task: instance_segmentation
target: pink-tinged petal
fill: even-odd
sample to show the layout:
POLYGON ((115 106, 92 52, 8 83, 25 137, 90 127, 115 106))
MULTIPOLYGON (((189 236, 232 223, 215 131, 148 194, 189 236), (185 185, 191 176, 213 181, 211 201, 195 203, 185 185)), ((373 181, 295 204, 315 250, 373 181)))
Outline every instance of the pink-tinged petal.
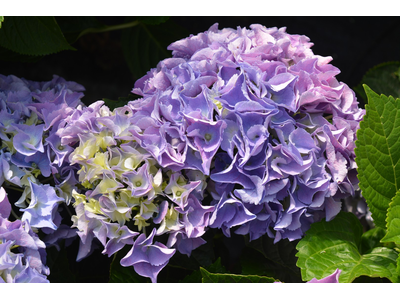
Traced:
POLYGON ((339 283, 339 278, 341 271, 340 269, 336 269, 332 274, 325 277, 319 280, 315 278, 314 278, 307 282, 308 283, 339 283))

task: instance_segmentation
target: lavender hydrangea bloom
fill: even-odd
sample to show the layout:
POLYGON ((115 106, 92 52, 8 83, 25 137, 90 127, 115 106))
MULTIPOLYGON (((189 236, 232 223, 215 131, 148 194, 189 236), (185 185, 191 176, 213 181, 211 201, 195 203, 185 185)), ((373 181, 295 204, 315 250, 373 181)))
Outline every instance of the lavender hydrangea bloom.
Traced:
POLYGON ((77 235, 74 229, 66 229, 59 212, 59 204, 63 202, 68 204, 71 198, 71 185, 77 184, 75 180, 77 169, 69 165, 68 156, 72 151, 72 147, 65 147, 61 145, 61 138, 55 133, 63 125, 62 120, 72 114, 77 106, 81 106, 84 88, 75 82, 69 82, 57 76, 50 81, 44 82, 29 81, 15 76, 8 76, 0 75, 0 186, 0 218, 0 244, 3 240, 3 253, 12 264, 2 271, 0 278, 6 282, 48 282, 47 277, 49 271, 45 264, 46 253, 45 247, 63 238, 70 238, 77 235), (11 188, 23 191, 20 197, 12 206, 8 201, 6 193, 11 188), (14 217, 22 215, 20 220, 12 222, 8 221, 8 216, 12 211, 14 217), (40 230, 47 241, 46 245, 34 234, 40 230), (49 183, 44 185, 40 182, 44 179, 49 183), (14 204, 19 210, 14 211, 14 204))
POLYGON ((3 187, 0 187, 0 217, 6 218, 10 215, 11 211, 11 205, 8 199, 7 194, 3 187))
POLYGON ((158 242, 153 243, 153 239, 156 232, 154 228, 151 233, 147 238, 145 234, 141 234, 136 240, 132 248, 128 253, 121 261, 121 266, 133 266, 136 272, 140 275, 145 277, 149 277, 153 283, 157 281, 157 275, 161 270, 168 262, 171 257, 172 257, 176 250, 167 248, 166 246, 158 242))
MULTIPOLYGON (((173 56, 158 63, 157 68, 151 70, 135 83, 133 92, 143 97, 127 105, 133 112, 133 118, 145 120, 146 126, 139 125, 140 130, 133 133, 142 147, 151 153, 161 166, 166 167, 164 157, 171 157, 179 153, 179 160, 168 160, 168 167, 175 170, 196 169, 211 177, 206 190, 212 195, 214 208, 211 226, 223 228, 225 235, 230 235, 230 228, 235 227, 237 233, 249 234, 253 240, 266 233, 277 241, 287 237, 289 240, 300 239, 311 223, 324 218, 331 220, 341 209, 341 199, 354 194, 358 182, 354 175, 356 168, 354 152, 356 133, 365 111, 359 108, 353 91, 345 84, 337 81, 335 77, 341 71, 329 63, 333 58, 317 56, 310 49, 312 44, 306 36, 286 34, 286 28, 267 28, 256 23, 249 28, 219 29, 217 23, 206 32, 172 43, 168 48, 173 56), (225 204, 228 195, 232 195, 237 208, 249 213, 238 222, 229 217, 225 204), (179 133, 173 136, 161 134, 163 127, 179 133), (215 127, 212 135, 208 130, 215 127)), ((234 210, 229 210, 229 216, 234 215, 234 210)))
POLYGON ((39 151, 43 153, 44 151, 42 140, 44 125, 36 125, 38 126, 19 124, 15 124, 14 127, 18 132, 14 137, 13 144, 16 150, 23 155, 30 156, 34 154, 39 151))
POLYGON ((210 220, 210 227, 215 228, 221 228, 226 236, 230 237, 230 228, 234 226, 240 225, 248 222, 256 218, 256 216, 246 209, 242 202, 234 197, 228 197, 224 194, 223 194, 210 220))
MULTIPOLYGON (((101 100, 87 107, 80 106, 60 118, 39 103, 28 107, 44 122, 43 129, 50 134, 43 144, 51 165, 51 172, 68 175, 64 189, 72 195, 76 214, 72 218, 80 240, 79 260, 90 254, 94 246, 93 240, 98 239, 104 248, 103 253, 110 255, 130 244, 134 247, 120 263, 124 266, 134 266, 135 271, 155 282, 158 274, 176 251, 188 255, 205 242, 202 237, 208 227, 219 228, 229 238, 232 229, 239 234, 249 234, 251 241, 266 234, 276 242, 284 238, 295 240, 300 238, 312 223, 324 218, 331 220, 341 209, 341 199, 354 194, 357 185, 354 149, 355 134, 365 111, 359 108, 354 93, 347 85, 336 80, 339 70, 330 64, 331 58, 314 55, 308 37, 287 34, 285 28, 267 28, 257 24, 244 28, 218 30, 217 23, 206 32, 170 44, 173 57, 165 59, 136 82, 132 92, 143 97, 111 111, 101 100), (169 236, 166 246, 157 240, 169 236), (77 170, 77 181, 70 175, 77 170)), ((0 124, 8 130, 2 132, 7 146, 12 144, 10 137, 17 137, 17 148, 28 147, 29 159, 16 155, 12 158, 20 167, 35 164, 41 149, 32 136, 30 145, 18 132, 18 128, 0 124)), ((36 95, 44 103, 49 95, 43 92, 36 95)), ((29 87, 12 97, 26 97, 29 87)), ((64 105, 56 100, 54 110, 60 112, 64 105)), ((20 115, 29 116, 29 110, 21 110, 20 115)), ((68 104, 77 103, 70 94, 68 104)), ((7 122, 13 122, 11 116, 7 116, 7 122)))
POLYGON ((110 238, 105 247, 103 254, 107 254, 109 257, 113 254, 121 249, 127 244, 133 244, 133 238, 140 233, 129 230, 127 226, 120 226, 114 223, 105 223, 108 232, 107 235, 110 238))
POLYGON ((31 194, 31 201, 28 207, 20 210, 23 211, 22 220, 29 220, 30 225, 39 228, 47 227, 54 230, 58 228, 53 221, 54 217, 57 212, 56 210, 58 206, 58 204, 64 201, 64 199, 56 195, 54 188, 49 185, 40 185, 30 182, 31 194))
MULTIPOLYGON (((84 87, 74 82, 68 82, 55 75, 52 80, 47 82, 37 82, 11 76, 0 75, 0 113, 2 117, 0 121, 1 135, 1 169, 0 182, 13 185, 24 190, 20 200, 16 202, 16 206, 25 209, 24 218, 30 217, 31 226, 43 227, 43 222, 39 226, 41 215, 33 216, 32 205, 28 208, 29 198, 32 193, 30 182, 40 184, 36 178, 40 175, 48 178, 57 177, 56 189, 61 190, 65 188, 62 184, 66 181, 64 168, 70 168, 69 163, 66 159, 67 155, 72 152, 72 147, 65 147, 60 144, 61 139, 56 133, 62 124, 62 120, 73 113, 76 107, 83 104, 80 100, 83 94, 84 87)), ((57 229, 52 220, 48 220, 47 224, 49 228, 57 229)), ((51 219, 56 215, 52 212, 51 219)), ((35 199, 31 199, 35 204, 35 199)))
POLYGON ((11 223, 7 218, 0 217, 0 279, 5 282, 48 282, 47 277, 49 274, 49 268, 45 265, 46 259, 45 245, 32 230, 28 221, 21 222, 19 219, 11 223), (11 251, 11 247, 16 249, 17 251, 11 251))
MULTIPOLYGON (((213 207, 200 204, 206 188, 206 176, 197 169, 180 169, 175 149, 181 150, 179 144, 187 138, 180 133, 180 129, 167 127, 154 128, 148 125, 156 124, 152 117, 137 117, 129 105, 112 111, 100 101, 87 107, 79 108, 67 118, 57 134, 61 137, 61 145, 72 147, 72 151, 67 159, 73 165, 78 166, 78 180, 81 184, 79 192, 76 186, 72 193, 76 215, 72 216, 73 224, 81 241, 77 260, 81 260, 92 252, 96 244, 96 238, 104 248, 103 254, 111 255, 119 251, 126 245, 136 245, 145 240, 151 239, 157 247, 167 248, 166 252, 170 258, 176 250, 184 254, 190 255, 191 251, 206 242, 200 237, 205 233, 213 207), (159 156, 160 152, 156 146, 160 139, 160 132, 169 139, 171 148, 167 155, 159 156), (162 246, 156 239, 167 234, 167 246, 162 246), (152 230, 149 236, 148 229, 152 230)), ((135 269, 138 273, 151 278, 155 281, 158 273, 166 265, 167 260, 160 265, 151 261, 147 266, 145 262, 135 265, 135 269)), ((218 145, 214 149, 206 151, 217 151, 218 145)), ((202 163, 201 156, 198 162, 202 163)))

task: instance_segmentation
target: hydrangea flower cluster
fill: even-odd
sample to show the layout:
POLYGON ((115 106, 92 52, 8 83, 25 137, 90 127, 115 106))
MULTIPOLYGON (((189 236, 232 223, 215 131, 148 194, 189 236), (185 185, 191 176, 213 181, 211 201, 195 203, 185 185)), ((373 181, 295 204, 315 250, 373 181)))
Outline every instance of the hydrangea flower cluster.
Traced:
POLYGON ((29 220, 31 226, 56 230, 59 222, 57 212, 57 208, 60 202, 69 202, 71 198, 71 187, 75 185, 74 176, 74 171, 68 160, 68 156, 72 151, 71 147, 61 145, 61 139, 56 133, 62 120, 72 113, 77 106, 82 105, 81 99, 83 95, 84 87, 74 82, 68 82, 56 75, 50 82, 36 82, 18 78, 12 75, 7 77, 0 74, 0 138, 2 143, 0 151, 0 185, 10 186, 23 189, 23 193, 19 200, 14 203, 23 212, 22 220, 29 220), (44 184, 37 178, 50 178, 55 178, 55 187, 44 184))
POLYGON ((28 220, 23 221, 17 220, 10 222, 8 219, 11 212, 11 205, 3 187, 0 187, 0 283, 20 283, 24 282, 43 283, 48 281, 46 276, 49 274, 49 269, 45 264, 46 258, 45 245, 32 230, 28 220))
POLYGON ((123 266, 133 266, 138 274, 151 278, 154 283, 158 274, 176 250, 187 255, 205 241, 201 237, 207 227, 220 228, 228 238, 233 228, 237 234, 249 234, 251 241, 265 234, 277 241, 283 238, 300 239, 311 223, 324 218, 331 220, 341 209, 341 199, 353 194, 357 185, 354 146, 355 135, 364 111, 358 107, 354 92, 345 84, 335 80, 339 70, 330 64, 331 58, 314 55, 308 37, 287 34, 284 28, 266 28, 260 25, 252 25, 250 30, 243 28, 218 30, 216 23, 207 32, 178 41, 168 46, 174 56, 161 61, 158 66, 136 82, 132 92, 143 97, 111 112, 101 100, 86 108, 77 110, 67 118, 58 133, 62 140, 61 145, 75 147, 69 158, 72 165, 79 165, 79 181, 86 191, 81 193, 74 192, 76 211, 73 224, 79 231, 81 245, 78 260, 93 251, 93 238, 97 238, 104 247, 103 253, 110 255, 121 249, 126 244, 132 245, 131 251, 120 261, 123 266), (166 244, 153 240, 165 234, 169 236, 166 244))
MULTIPOLYGON (((20 189, 23 195, 10 204, 5 189, 0 188, 0 279, 9 282, 46 282, 49 271, 46 265, 45 246, 77 234, 80 239, 77 261, 89 256, 96 247, 102 247, 102 253, 111 256, 127 245, 131 249, 120 262, 122 266, 132 266, 137 273, 156 282, 158 275, 176 252, 190 256, 193 250, 206 242, 202 237, 208 228, 220 228, 225 236, 230 237, 232 233, 248 235, 252 241, 266 234, 276 242, 282 239, 300 239, 312 223, 325 218, 329 221, 341 210, 341 200, 354 195, 357 185, 355 157, 354 153, 356 133, 365 111, 359 108, 353 91, 345 84, 336 79, 339 69, 330 64, 331 58, 314 55, 311 49, 312 44, 306 36, 287 34, 285 28, 267 28, 257 24, 244 28, 219 30, 216 23, 208 31, 171 43, 172 57, 165 59, 135 83, 132 92, 142 97, 112 111, 100 100, 87 107, 81 103, 84 87, 55 76, 51 82, 32 82, 12 76, 0 76, 0 187, 20 189), (73 204, 72 229, 61 223, 60 203, 73 204), (9 221, 13 204, 19 208, 22 220, 9 221), (47 235, 42 242, 34 232, 40 230, 47 235)), ((337 281, 338 270, 331 277, 337 281)))
POLYGON ((155 283, 157 275, 177 250, 184 254, 190 255, 193 249, 205 243, 201 237, 208 225, 213 206, 203 206, 201 202, 206 185, 204 176, 199 170, 176 170, 160 166, 155 158, 138 143, 136 135, 139 134, 141 122, 151 122, 151 118, 135 118, 135 110, 128 106, 117 108, 111 112, 103 101, 97 101, 88 107, 76 110, 65 121, 65 126, 61 126, 58 132, 62 145, 72 145, 74 149, 69 158, 71 164, 79 166, 78 176, 80 184, 78 188, 82 192, 72 191, 76 213, 73 217, 73 227, 77 228, 81 240, 77 261, 89 255, 96 245, 93 241, 95 237, 104 247, 103 254, 111 256, 126 245, 132 245, 131 251, 121 261, 122 266, 133 266, 136 272, 142 276, 149 277, 155 283), (153 237, 167 235, 166 245, 157 241, 153 242, 153 237))
POLYGON ((215 209, 210 219, 210 227, 221 228, 226 236, 230 236, 230 229, 234 227, 237 234, 249 234, 251 241, 267 233, 276 242, 285 237, 291 240, 299 239, 312 223, 324 217, 330 221, 341 209, 341 199, 354 193, 357 183, 354 151, 356 132, 365 111, 359 108, 354 92, 345 84, 337 81, 335 77, 341 71, 329 63, 332 58, 314 55, 310 48, 312 44, 306 36, 287 34, 284 28, 268 28, 256 24, 246 28, 218 30, 218 24, 214 24, 208 31, 173 43, 167 48, 172 51, 173 57, 162 61, 145 76, 136 82, 133 92, 144 97, 127 105, 136 111, 134 118, 140 119, 140 130, 135 136, 140 145, 149 152, 161 166, 177 170, 191 169, 198 170, 210 178, 207 188, 212 196, 215 209))
POLYGON ((72 113, 77 106, 82 105, 83 87, 75 82, 68 82, 56 75, 50 82, 36 82, 18 78, 12 75, 8 76, 0 75, 0 182, 3 206, 7 213, 2 213, 1 220, 2 231, 0 241, 2 249, 0 259, 4 261, 3 280, 8 281, 23 281, 36 276, 34 281, 47 279, 36 274, 48 275, 49 271, 38 263, 39 256, 36 252, 40 250, 42 259, 45 259, 45 244, 36 237, 32 230, 41 229, 44 233, 52 235, 52 239, 57 240, 57 229, 61 228, 68 231, 66 237, 74 234, 75 230, 69 229, 67 225, 61 225, 60 203, 70 203, 72 187, 76 184, 76 170, 69 165, 68 156, 72 148, 61 145, 61 139, 56 133, 62 120, 72 113), (12 206, 8 201, 6 190, 16 190, 21 192, 19 199, 12 199, 12 206), (24 249, 21 254, 15 254, 10 250, 19 247, 24 249), (9 221, 10 212, 17 219, 13 222, 9 221), (18 214, 13 209, 14 205, 20 209, 18 214), (55 183, 53 185, 45 184, 47 180, 55 183), (32 270, 28 266, 35 266, 32 270))

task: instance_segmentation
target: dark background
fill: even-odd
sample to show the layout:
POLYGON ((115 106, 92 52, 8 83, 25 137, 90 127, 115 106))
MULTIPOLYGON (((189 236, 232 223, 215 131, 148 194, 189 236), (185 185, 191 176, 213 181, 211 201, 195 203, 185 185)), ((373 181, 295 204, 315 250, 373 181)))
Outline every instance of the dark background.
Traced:
MULTIPOLYGON (((215 23, 219 23, 219 29, 227 27, 236 28, 237 26, 249 28, 251 24, 257 23, 270 27, 287 27, 288 34, 299 34, 308 36, 314 44, 312 48, 314 54, 333 57, 332 64, 341 70, 341 74, 337 75, 338 80, 346 83, 352 88, 360 83, 363 75, 372 67, 383 62, 400 60, 400 17, 309 17, 305 16, 295 17, 281 17, 277 16, 253 17, 234 16, 230 17, 207 16, 203 17, 174 16, 169 18, 186 29, 190 33, 195 34, 205 31, 215 23)), ((134 85, 135 80, 125 62, 121 46, 121 30, 102 33, 94 33, 83 36, 73 45, 79 51, 65 51, 47 56, 35 63, 0 62, 0 73, 4 75, 11 75, 37 81, 49 81, 54 73, 68 80, 77 82, 85 86, 86 90, 84 100, 87 105, 102 98, 116 99, 121 96, 127 96, 134 85)), ((123 23, 125 17, 99 17, 99 20, 108 25, 123 23)))

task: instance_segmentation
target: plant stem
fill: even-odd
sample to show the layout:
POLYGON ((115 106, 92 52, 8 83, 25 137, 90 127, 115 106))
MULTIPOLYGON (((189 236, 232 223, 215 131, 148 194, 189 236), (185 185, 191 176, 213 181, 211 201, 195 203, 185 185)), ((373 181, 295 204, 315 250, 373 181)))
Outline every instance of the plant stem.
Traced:
POLYGON ((19 220, 21 218, 13 211, 15 210, 11 209, 11 212, 13 216, 14 216, 16 220, 19 220))
POLYGON ((11 185, 6 186, 7 189, 11 189, 16 191, 23 192, 24 190, 25 189, 18 188, 11 185))
POLYGON ((139 24, 139 22, 140 21, 137 20, 127 23, 120 24, 102 27, 103 28, 89 28, 82 31, 79 35, 77 39, 78 39, 84 35, 90 33, 97 33, 110 31, 123 29, 133 27, 139 24))
POLYGON ((73 216, 71 212, 68 207, 68 206, 64 201, 64 205, 66 209, 66 210, 70 216, 71 218, 73 216))

